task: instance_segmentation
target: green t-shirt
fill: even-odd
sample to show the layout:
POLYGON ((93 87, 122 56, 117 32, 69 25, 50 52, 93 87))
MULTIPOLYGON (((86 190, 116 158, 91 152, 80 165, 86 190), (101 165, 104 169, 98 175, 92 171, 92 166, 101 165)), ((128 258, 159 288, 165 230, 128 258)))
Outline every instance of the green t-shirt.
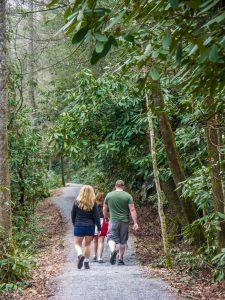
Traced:
POLYGON ((114 221, 122 221, 126 222, 129 221, 129 204, 131 204, 133 203, 133 199, 131 195, 128 193, 124 191, 112 191, 106 195, 105 202, 108 206, 110 214, 110 219, 114 221))

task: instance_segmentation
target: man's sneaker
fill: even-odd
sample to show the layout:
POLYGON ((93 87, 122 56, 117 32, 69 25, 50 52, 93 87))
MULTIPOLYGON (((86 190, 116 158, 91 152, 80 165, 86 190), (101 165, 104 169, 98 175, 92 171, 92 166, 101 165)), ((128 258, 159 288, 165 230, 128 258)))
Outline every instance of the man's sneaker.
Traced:
POLYGON ((97 262, 97 257, 95 256, 93 256, 93 260, 91 261, 96 262, 97 262))
POLYGON ((116 264, 121 265, 125 265, 124 261, 122 259, 118 259, 118 263, 116 264))
POLYGON ((78 269, 81 269, 83 267, 84 257, 83 255, 79 255, 78 258, 77 265, 78 269))
POLYGON ((84 269, 90 269, 89 262, 84 262, 84 269))
POLYGON ((111 253, 110 262, 113 266, 116 262, 117 252, 116 250, 115 250, 111 253))
POLYGON ((98 261, 98 263, 104 263, 103 259, 101 258, 99 258, 98 261))

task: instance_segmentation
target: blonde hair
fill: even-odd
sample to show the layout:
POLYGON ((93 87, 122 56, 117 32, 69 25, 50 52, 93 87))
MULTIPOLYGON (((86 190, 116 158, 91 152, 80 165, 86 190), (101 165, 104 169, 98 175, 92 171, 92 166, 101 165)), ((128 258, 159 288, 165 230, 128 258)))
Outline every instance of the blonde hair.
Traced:
POLYGON ((97 205, 103 205, 104 200, 105 196, 106 195, 102 192, 98 192, 96 196, 96 197, 95 201, 97 205))
POLYGON ((93 187, 89 185, 83 185, 76 200, 76 203, 79 208, 84 210, 87 211, 91 211, 94 205, 96 196, 95 197, 95 193, 93 187))

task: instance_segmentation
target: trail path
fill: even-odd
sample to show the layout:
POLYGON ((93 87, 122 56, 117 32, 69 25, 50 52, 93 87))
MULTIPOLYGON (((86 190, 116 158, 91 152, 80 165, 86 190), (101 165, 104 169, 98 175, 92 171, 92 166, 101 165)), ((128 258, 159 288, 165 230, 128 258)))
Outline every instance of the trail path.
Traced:
POLYGON ((62 194, 57 197, 53 197, 53 201, 62 211, 65 216, 68 220, 68 228, 66 238, 66 247, 68 247, 68 256, 61 275, 53 279, 53 282, 56 287, 55 295, 48 298, 52 300, 104 300, 150 300, 173 300, 178 299, 176 295, 169 291, 169 286, 160 279, 144 277, 136 261, 134 253, 134 242, 132 236, 130 239, 128 249, 126 252, 125 262, 125 266, 110 265, 109 260, 109 249, 105 249, 105 255, 104 260, 107 262, 103 264, 95 263, 90 264, 91 270, 78 270, 76 267, 76 256, 73 244, 72 225, 70 219, 70 213, 74 199, 78 193, 81 186, 79 185, 75 185, 73 186, 62 188, 62 194))

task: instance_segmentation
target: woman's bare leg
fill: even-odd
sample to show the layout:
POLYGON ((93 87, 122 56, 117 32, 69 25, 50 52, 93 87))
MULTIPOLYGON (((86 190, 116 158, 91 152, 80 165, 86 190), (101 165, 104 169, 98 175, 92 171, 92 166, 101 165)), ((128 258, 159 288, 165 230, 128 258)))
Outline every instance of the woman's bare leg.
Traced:
POLYGON ((100 236, 99 238, 98 253, 98 258, 102 258, 103 253, 104 249, 104 241, 105 237, 104 236, 100 236))
POLYGON ((81 255, 82 255, 82 244, 84 237, 76 236, 74 239, 75 248, 78 256, 81 255))
POLYGON ((94 237, 93 242, 93 257, 97 257, 98 242, 98 237, 96 237, 98 236, 94 237))
POLYGON ((90 253, 90 245, 93 238, 92 236, 85 236, 85 248, 84 253, 85 259, 88 259, 89 261, 90 253))

